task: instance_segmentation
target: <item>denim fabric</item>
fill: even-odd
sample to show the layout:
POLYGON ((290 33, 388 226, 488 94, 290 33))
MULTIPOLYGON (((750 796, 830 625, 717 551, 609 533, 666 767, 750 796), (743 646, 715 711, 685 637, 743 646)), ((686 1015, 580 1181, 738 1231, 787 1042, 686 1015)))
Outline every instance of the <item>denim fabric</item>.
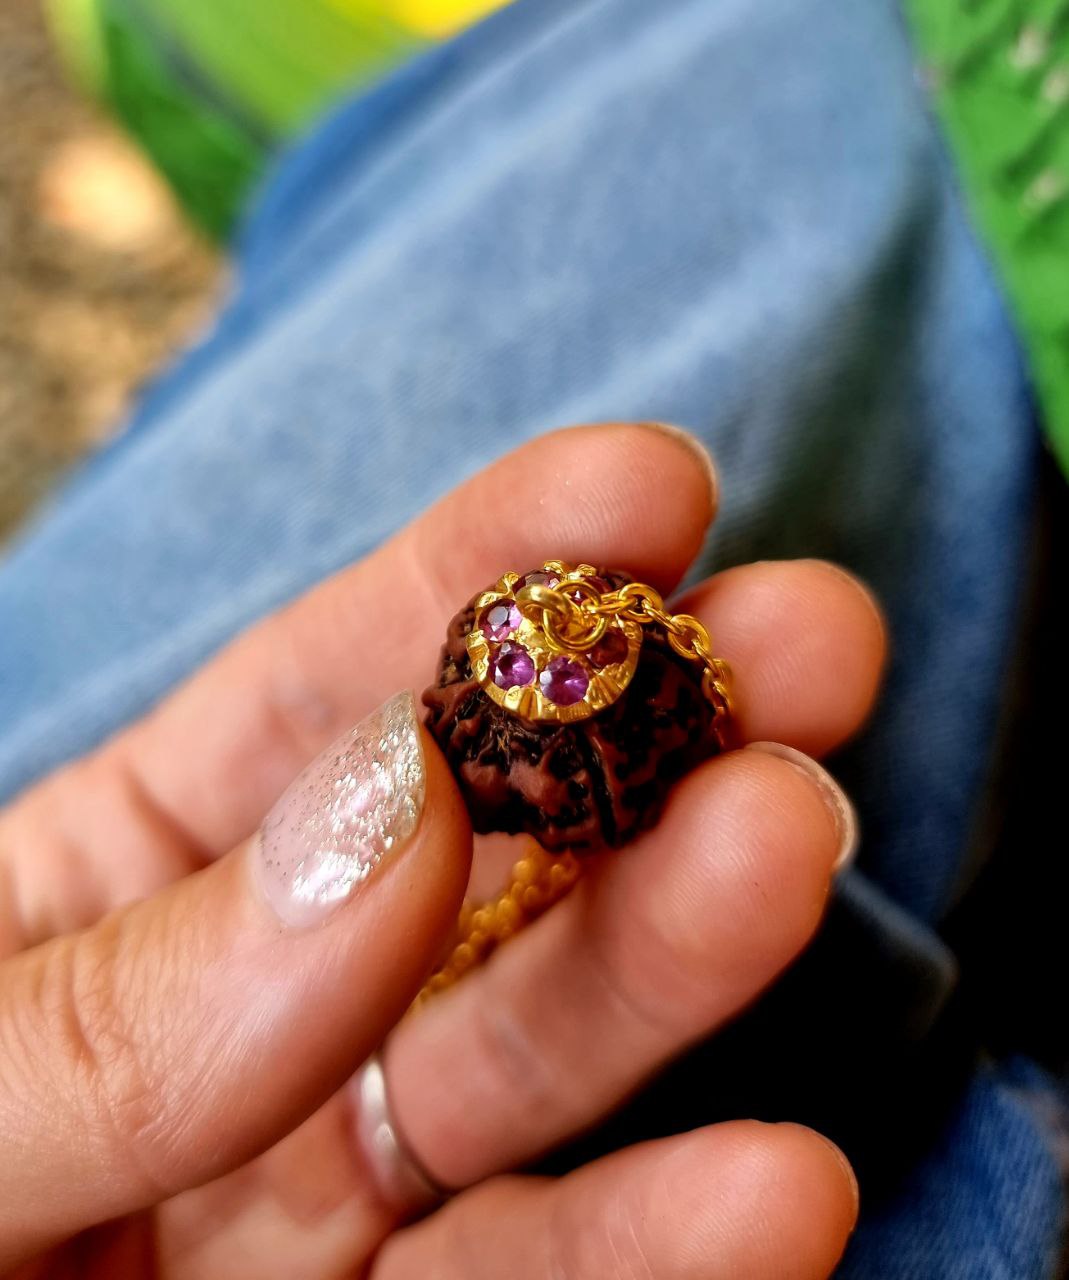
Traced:
MULTIPOLYGON (((235 290, 213 333, 149 394, 125 436, 82 472, 0 565, 0 792, 8 794, 139 713, 241 627, 378 543, 405 518, 493 456, 557 423, 604 418, 657 418, 691 425, 714 447, 723 473, 723 514, 700 571, 761 556, 821 555, 842 561, 872 582, 886 604, 895 644, 887 693, 873 727, 838 765, 858 800, 866 835, 858 869, 840 899, 843 946, 871 944, 872 974, 907 974, 909 999, 868 1009, 868 1062, 941 1021, 955 969, 932 928, 968 887, 976 866, 971 833, 989 774, 1032 531, 1039 449, 1017 345, 932 128, 893 0, 524 0, 341 109, 287 159, 263 194, 239 245, 235 290)), ((982 1080, 950 1100, 949 1142, 859 1236, 852 1277, 1046 1277, 1043 1267, 1008 1272, 1001 1247, 1023 1216, 1047 1223, 1048 1260, 1062 1212, 1045 1133, 1025 1112, 1008 1114, 996 1084, 982 1080), (952 1170, 976 1189, 925 1213, 920 1188, 952 1170), (976 1237, 975 1253, 946 1253, 946 1239, 976 1237), (1020 1176, 1002 1177, 1000 1160, 1011 1151, 1020 1176)), ((833 928, 817 947, 814 973, 863 975, 871 969, 837 953, 833 928)), ((846 1016, 818 1077, 834 1093, 836 1055, 861 1037, 846 1016)), ((837 1091, 863 1112, 882 1106, 860 1079, 837 1091)), ((866 1001, 859 978, 840 993, 847 1011, 866 1001)), ((815 979, 801 1005, 822 999, 815 979)))
POLYGON ((986 1068, 978 1073, 929 1157, 912 1173, 897 1201, 865 1215, 837 1274, 840 1280, 881 1280, 885 1277, 910 1277, 919 1280, 981 1277, 985 1280, 1018 1280, 1059 1275, 1057 1216, 1051 1213, 1061 1197, 1061 1178, 1051 1162, 1035 1159, 1035 1114, 1029 1101, 1030 1091, 1050 1092, 1053 1084, 1026 1063, 1012 1062, 1002 1071, 986 1068), (1012 1219, 1006 1218, 1009 1205, 1016 1206, 1012 1219))

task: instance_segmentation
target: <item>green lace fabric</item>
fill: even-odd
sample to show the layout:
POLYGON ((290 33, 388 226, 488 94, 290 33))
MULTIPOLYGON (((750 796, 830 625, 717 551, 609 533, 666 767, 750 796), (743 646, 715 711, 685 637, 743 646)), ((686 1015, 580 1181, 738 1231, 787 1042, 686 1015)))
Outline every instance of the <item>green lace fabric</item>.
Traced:
POLYGON ((1063 471, 1069 476, 1069 0, 906 0, 906 6, 939 113, 957 158, 965 191, 980 229, 995 258, 1027 349, 1046 429, 1063 471))

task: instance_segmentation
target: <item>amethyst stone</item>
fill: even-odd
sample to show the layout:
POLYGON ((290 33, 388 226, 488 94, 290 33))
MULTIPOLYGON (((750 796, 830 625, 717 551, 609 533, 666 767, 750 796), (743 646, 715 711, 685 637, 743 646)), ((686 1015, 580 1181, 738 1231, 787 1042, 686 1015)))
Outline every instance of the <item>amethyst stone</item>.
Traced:
POLYGON ((486 612, 482 628, 484 634, 492 641, 498 641, 502 640, 518 627, 523 619, 518 606, 512 601, 502 601, 491 606, 486 612))
POLYGON ((539 678, 542 693, 559 706, 568 706, 580 702, 586 693, 589 685, 589 678, 583 667, 566 657, 561 656, 551 660, 539 678))
POLYGON ((504 689, 532 684, 535 673, 535 666, 532 657, 523 646, 515 642, 506 642, 500 648, 491 663, 491 673, 495 684, 504 689))

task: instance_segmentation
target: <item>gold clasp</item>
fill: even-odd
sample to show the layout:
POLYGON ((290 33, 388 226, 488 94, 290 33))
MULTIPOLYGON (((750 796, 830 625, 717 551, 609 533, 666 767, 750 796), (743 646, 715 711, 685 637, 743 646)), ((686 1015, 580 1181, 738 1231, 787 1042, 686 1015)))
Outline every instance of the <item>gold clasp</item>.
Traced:
POLYGON ((568 582, 568 590, 582 598, 577 601, 558 589, 542 584, 533 584, 523 587, 515 596, 517 605, 524 616, 540 625, 550 645, 560 651, 584 652, 592 648, 604 635, 610 620, 596 609, 601 594, 582 579, 568 582))

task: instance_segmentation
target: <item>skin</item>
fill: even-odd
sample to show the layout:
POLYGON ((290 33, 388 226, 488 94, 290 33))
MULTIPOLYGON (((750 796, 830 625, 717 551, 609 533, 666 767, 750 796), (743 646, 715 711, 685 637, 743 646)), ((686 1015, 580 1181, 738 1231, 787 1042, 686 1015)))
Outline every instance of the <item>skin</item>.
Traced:
MULTIPOLYGON (((830 1275, 857 1216, 857 1187, 839 1151, 801 1127, 741 1121, 616 1153, 557 1182, 508 1172, 609 1112, 653 1071, 746 1006, 803 948, 821 919, 839 843, 816 783, 780 758, 744 749, 714 760, 680 783, 658 828, 594 867, 571 897, 417 1017, 398 1022, 448 935, 470 874, 471 834, 451 777, 428 740, 427 804, 415 837, 319 929, 286 930, 269 911, 250 873, 255 828, 282 789, 318 751, 397 688, 423 688, 450 613, 505 567, 523 567, 549 556, 622 565, 667 593, 696 554, 714 516, 715 486, 695 444, 643 425, 606 425, 561 431, 520 448, 447 497, 382 548, 239 638, 140 723, 32 789, 0 815, 0 1269, 22 1276, 327 1277, 636 1277, 804 1280, 830 1275), (435 1179, 465 1190, 413 1226, 387 1199, 355 1140, 353 1072, 390 1035, 384 1058, 394 1113, 409 1143, 435 1179), (390 611, 400 582, 412 608, 390 611), (471 537, 472 510, 493 536, 471 537)), ((876 693, 886 643, 879 613, 866 589, 833 565, 800 561, 739 567, 700 584, 678 606, 701 617, 735 670, 740 732, 746 740, 776 740, 819 757, 858 729, 876 693)))

